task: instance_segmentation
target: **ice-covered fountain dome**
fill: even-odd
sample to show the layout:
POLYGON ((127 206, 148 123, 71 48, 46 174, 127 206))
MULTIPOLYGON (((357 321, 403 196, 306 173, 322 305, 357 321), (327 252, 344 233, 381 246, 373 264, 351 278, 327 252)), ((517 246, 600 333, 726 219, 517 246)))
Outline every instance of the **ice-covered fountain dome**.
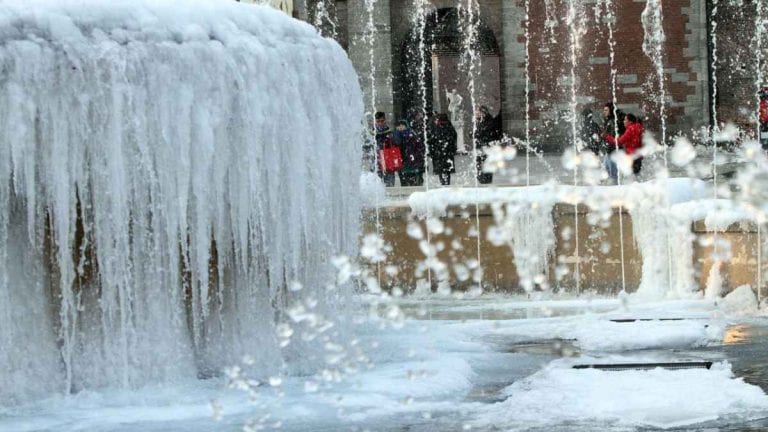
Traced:
POLYGON ((356 75, 343 50, 334 42, 321 38, 313 28, 270 8, 227 2, 182 1, 13 0, 0 3, 0 383, 0 405, 51 392, 68 392, 104 386, 130 386, 208 373, 250 355, 263 375, 291 361, 291 352, 281 351, 274 330, 288 304, 308 296, 318 315, 334 311, 344 290, 326 290, 332 279, 328 261, 333 254, 353 254, 357 237, 359 212, 356 190, 360 164, 359 131, 363 103, 356 75))

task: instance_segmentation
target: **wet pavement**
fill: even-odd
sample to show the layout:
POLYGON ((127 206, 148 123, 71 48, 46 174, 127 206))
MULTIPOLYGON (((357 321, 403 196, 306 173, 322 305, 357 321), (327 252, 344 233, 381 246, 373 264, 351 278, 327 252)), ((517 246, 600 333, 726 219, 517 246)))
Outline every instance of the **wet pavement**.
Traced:
MULTIPOLYGON (((727 361, 731 363, 734 376, 743 378, 745 382, 761 387, 768 394, 768 318, 753 318, 744 323, 735 324, 726 328, 723 343, 692 349, 649 350, 625 351, 618 353, 630 357, 634 353, 646 355, 655 354, 672 362, 687 361, 727 361)), ((504 401, 502 390, 516 381, 531 375, 550 362, 564 356, 577 357, 581 354, 574 340, 551 339, 522 342, 509 341, 500 336, 485 340, 506 356, 504 361, 486 367, 474 365, 478 383, 466 396, 465 402, 495 403, 504 401)), ((600 431, 623 432, 628 431, 645 432, 661 430, 679 432, 733 432, 768 431, 768 418, 753 420, 726 417, 703 423, 681 427, 659 428, 585 421, 549 425, 545 427, 516 428, 510 429, 501 425, 488 431, 563 432, 587 432, 600 431)), ((471 413, 432 413, 429 421, 413 417, 405 424, 384 429, 388 432, 423 431, 467 431, 464 425, 471 417, 471 413)))

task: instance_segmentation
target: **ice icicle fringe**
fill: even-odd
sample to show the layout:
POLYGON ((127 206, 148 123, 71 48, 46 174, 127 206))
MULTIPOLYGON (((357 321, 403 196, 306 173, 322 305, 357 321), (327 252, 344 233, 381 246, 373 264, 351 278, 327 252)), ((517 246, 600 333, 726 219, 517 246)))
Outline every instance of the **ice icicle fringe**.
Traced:
POLYGON ((554 234, 554 222, 552 216, 554 201, 542 202, 531 202, 523 201, 503 205, 498 204, 493 207, 495 225, 488 230, 488 239, 495 245, 508 244, 512 249, 516 268, 520 282, 520 286, 527 292, 533 291, 538 285, 542 288, 547 288, 544 284, 548 279, 548 267, 556 242, 554 234))
POLYGON ((685 299, 695 297, 697 288, 694 278, 693 259, 693 236, 690 228, 692 220, 671 210, 668 203, 668 192, 636 189, 640 194, 628 208, 632 218, 633 235, 642 258, 641 282, 635 295, 648 300, 661 300, 671 298, 685 299), (667 254, 669 246, 669 253, 676 258, 670 261, 667 254))
POLYGON ((362 99, 355 72, 338 44, 321 38, 313 29, 269 8, 227 2, 143 1, 10 1, 0 3, 0 329, 0 403, 11 403, 54 391, 67 392, 103 386, 128 386, 211 373, 240 360, 245 353, 257 356, 254 368, 264 375, 302 355, 300 343, 291 351, 280 350, 274 332, 275 319, 285 319, 287 307, 295 303, 314 305, 313 314, 337 314, 344 290, 325 291, 324 287, 333 279, 330 255, 355 253, 359 221, 358 188, 362 99), (284 288, 295 279, 307 288, 294 294, 284 288))

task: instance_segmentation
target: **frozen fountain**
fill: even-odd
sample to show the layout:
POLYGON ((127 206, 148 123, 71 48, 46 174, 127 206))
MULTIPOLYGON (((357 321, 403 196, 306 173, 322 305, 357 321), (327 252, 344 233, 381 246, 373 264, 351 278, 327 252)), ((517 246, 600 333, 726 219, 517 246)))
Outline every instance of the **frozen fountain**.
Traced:
MULTIPOLYGON (((675 31, 665 32, 680 6, 658 0, 431 1, 335 0, 300 1, 299 15, 317 28, 291 21, 279 12, 230 2, 122 0, 104 7, 97 0, 60 2, 9 0, 0 7, 0 183, 0 294, 0 430, 70 431, 92 428, 121 431, 328 430, 623 430, 652 427, 715 427, 756 419, 768 427, 768 377, 749 351, 766 338, 727 326, 749 322, 763 332, 768 326, 759 314, 768 159, 746 138, 739 156, 746 168, 727 181, 707 176, 720 171, 697 157, 721 159, 722 150, 694 147, 695 140, 712 141, 718 131, 697 123, 699 135, 680 133, 678 87, 694 87, 695 73, 672 72, 675 31), (496 40, 488 37, 490 29, 504 31, 504 82, 518 98, 497 102, 516 116, 504 119, 508 146, 489 149, 488 164, 511 183, 479 186, 471 153, 461 187, 437 187, 428 176, 424 189, 387 192, 370 172, 358 182, 366 137, 359 121, 381 110, 400 118, 438 104, 444 89, 429 83, 440 55, 462 75, 449 90, 456 109, 462 96, 466 116, 487 98, 483 74, 496 40), (601 157, 585 150, 577 114, 586 106, 598 110, 606 102, 646 116, 649 138, 643 177, 631 177, 630 157, 620 157, 619 185, 605 185, 601 157), (571 368, 577 362, 669 363, 687 356, 707 358, 713 370, 609 373, 571 368), (398 41, 415 48, 400 58, 413 82, 399 89, 389 83, 398 41), (557 140, 562 154, 542 154, 545 139, 557 140), (635 33, 631 56, 624 51, 628 33, 635 33), (731 356, 729 344, 742 346, 739 356, 731 356), (758 383, 740 378, 751 369, 758 383)), ((714 1, 705 30, 685 26, 698 37, 725 28, 720 12, 734 3, 714 1)), ((727 39, 717 33, 712 45, 714 74, 725 69, 727 39)), ((757 6, 754 46, 764 46, 768 7, 757 6)), ((706 100, 706 112, 723 119, 715 100, 706 100)), ((759 87, 764 52, 756 53, 759 87)), ((426 117, 420 117, 421 136, 427 138, 426 117)))
POLYGON ((270 8, 226 2, 137 1, 70 1, 7 1, 0 6, 0 248, 0 406, 45 395, 108 387, 129 387, 213 374, 248 357, 255 377, 265 377, 280 370, 310 370, 318 364, 312 342, 298 340, 284 348, 291 336, 275 329, 291 315, 296 326, 325 325, 322 316, 340 316, 349 288, 325 289, 337 280, 329 262, 333 255, 355 255, 358 232, 357 186, 362 99, 354 71, 341 47, 318 36, 314 29, 270 8))

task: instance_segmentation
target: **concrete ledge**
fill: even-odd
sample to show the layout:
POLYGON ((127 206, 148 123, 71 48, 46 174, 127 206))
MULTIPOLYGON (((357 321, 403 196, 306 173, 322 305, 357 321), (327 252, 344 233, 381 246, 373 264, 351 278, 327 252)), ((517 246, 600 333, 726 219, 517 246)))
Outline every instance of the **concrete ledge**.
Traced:
MULTIPOLYGON (((634 292, 641 282, 643 258, 635 243, 631 215, 615 207, 608 221, 594 225, 589 223, 588 207, 559 204, 552 209, 552 219, 555 243, 547 263, 549 289, 573 292, 576 285, 575 266, 579 265, 579 283, 581 290, 604 294, 617 294, 622 285, 621 245, 623 242, 624 272, 627 291, 634 292)), ((450 276, 449 283, 453 289, 464 289, 474 285, 471 278, 462 280, 466 266, 477 260, 479 243, 479 265, 485 290, 509 293, 522 293, 514 254, 510 246, 496 246, 487 239, 488 229, 496 224, 490 206, 480 205, 476 216, 475 206, 450 207, 445 217, 440 218, 444 226, 443 233, 431 236, 429 244, 438 249, 437 258, 448 266, 450 276)), ((385 288, 397 287, 406 292, 412 292, 420 279, 426 281, 429 273, 423 264, 424 258, 419 240, 410 237, 407 232, 408 225, 415 223, 426 233, 426 222, 412 217, 408 206, 404 202, 378 209, 382 237, 391 247, 387 261, 376 269, 385 288)), ((756 288, 757 270, 757 226, 752 222, 735 223, 717 235, 719 244, 728 245, 729 258, 720 266, 726 292, 746 283, 756 288)), ((691 224, 691 243, 694 277, 700 287, 705 287, 713 262, 714 244, 712 240, 714 233, 706 228, 702 220, 691 224)), ((364 233, 375 232, 375 209, 366 209, 363 215, 364 233)), ((432 273, 433 290, 438 285, 432 273)))

